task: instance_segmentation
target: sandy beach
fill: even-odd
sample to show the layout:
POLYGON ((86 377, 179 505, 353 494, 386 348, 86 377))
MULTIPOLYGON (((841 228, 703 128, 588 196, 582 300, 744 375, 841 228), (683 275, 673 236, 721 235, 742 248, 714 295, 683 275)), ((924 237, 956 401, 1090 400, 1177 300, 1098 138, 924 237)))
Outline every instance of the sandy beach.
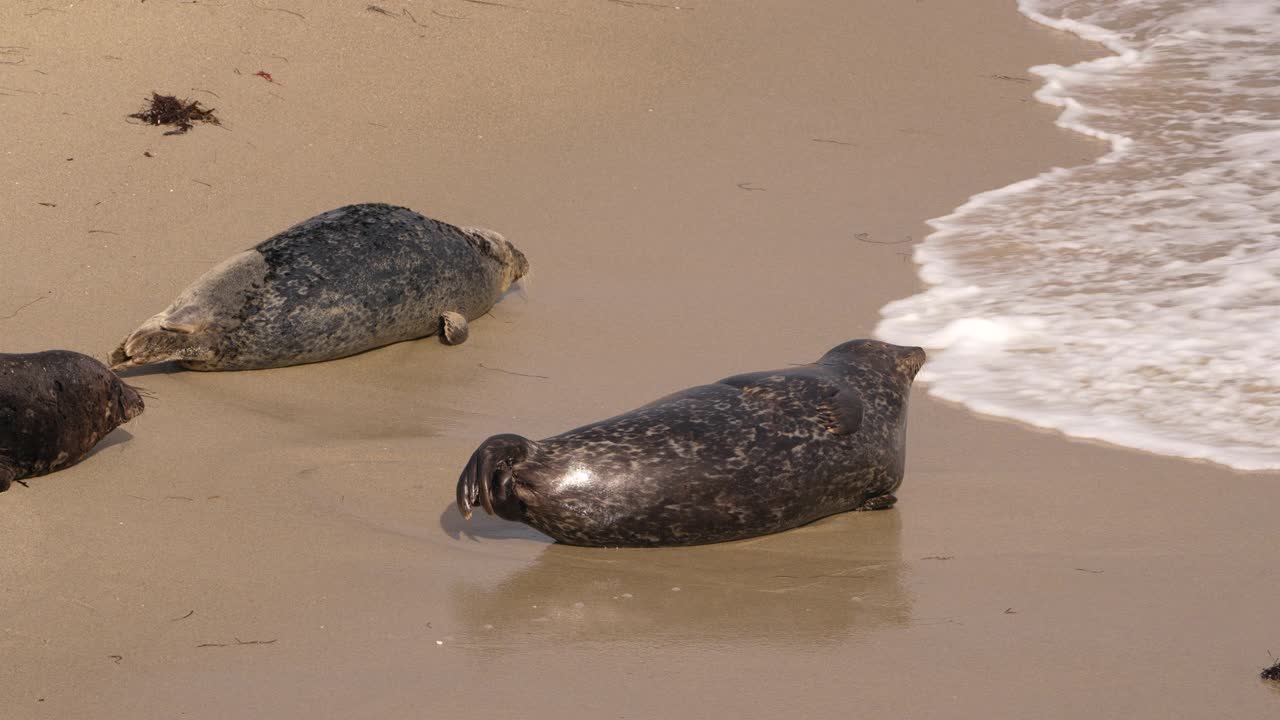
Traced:
POLYGON ((1269 717, 1280 705, 1280 691, 1257 678, 1280 647, 1274 616, 1280 581, 1271 559, 1280 477, 1119 449, 978 416, 913 392, 906 480, 893 511, 843 515, 760 540, 684 549, 600 550, 557 546, 531 529, 478 515, 465 523, 452 506, 457 475, 480 440, 504 431, 540 438, 730 374, 811 361, 845 339, 869 336, 885 303, 919 288, 909 244, 969 195, 1099 155, 1103 144, 1053 126, 1057 110, 1035 102, 1029 66, 1098 57, 1101 48, 1026 20, 1009 1, 690 0, 691 5, 600 0, 456 0, 56 3, 22 0, 0 6, 0 150, 6 223, 0 241, 0 352, 66 348, 101 357, 210 266, 313 214, 356 201, 396 203, 449 222, 498 229, 528 256, 534 273, 452 348, 431 337, 321 364, 257 372, 197 373, 166 367, 128 378, 151 393, 146 413, 114 433, 82 464, 0 494, 0 718, 157 718, 682 717, 1051 718, 1269 717), (128 119, 154 91, 200 100, 222 119, 175 136, 128 119))

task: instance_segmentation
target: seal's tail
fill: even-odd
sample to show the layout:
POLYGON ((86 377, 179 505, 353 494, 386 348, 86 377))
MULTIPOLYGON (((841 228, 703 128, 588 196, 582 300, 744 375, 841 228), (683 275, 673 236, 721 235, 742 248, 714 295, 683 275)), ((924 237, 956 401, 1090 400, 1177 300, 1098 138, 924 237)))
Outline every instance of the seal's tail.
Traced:
POLYGON ((192 334, 172 331, 161 327, 150 328, 145 326, 131 334, 110 354, 108 362, 110 369, 115 371, 176 360, 197 359, 198 353, 193 350, 192 334))
POLYGON ((213 359, 214 353, 209 332, 205 332, 206 325, 199 309, 185 308, 172 312, 167 310, 150 318, 125 338, 109 357, 108 364, 113 371, 170 361, 197 362, 207 362, 213 359))
POLYGON ((457 488, 457 505, 463 517, 469 519, 473 508, 479 503, 487 513, 511 520, 519 520, 520 499, 515 496, 513 467, 528 457, 533 442, 521 436, 512 434, 503 434, 491 437, 483 442, 474 453, 460 477, 457 488))

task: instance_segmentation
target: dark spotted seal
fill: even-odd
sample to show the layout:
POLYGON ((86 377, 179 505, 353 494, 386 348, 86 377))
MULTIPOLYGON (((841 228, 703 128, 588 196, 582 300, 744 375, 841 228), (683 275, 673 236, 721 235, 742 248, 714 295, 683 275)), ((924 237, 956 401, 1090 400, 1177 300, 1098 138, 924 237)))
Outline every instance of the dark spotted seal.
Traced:
POLYGON ((458 481, 457 504, 465 517, 476 504, 504 519, 523 522, 566 544, 596 546, 690 545, 739 539, 781 531, 842 511, 891 508, 903 476, 907 401, 912 381, 926 358, 922 349, 856 339, 832 349, 815 364, 735 376, 673 394, 639 409, 537 442, 511 434, 490 437, 474 453, 458 481))
POLYGON ((135 389, 125 384, 96 359, 75 352, 56 350, 30 354, 0 354, 0 491, 8 489, 14 480, 47 474, 74 464, 84 458, 97 443, 117 427, 140 414, 144 408, 143 401, 135 389))
POLYGON ((110 356, 113 369, 170 361, 195 370, 230 370, 268 368, 341 358, 388 344, 440 333, 448 344, 462 343, 468 335, 468 321, 486 313, 509 287, 529 271, 526 257, 498 233, 476 228, 462 228, 425 217, 408 209, 379 204, 345 206, 313 217, 217 265, 180 294, 170 306, 130 334, 110 356))

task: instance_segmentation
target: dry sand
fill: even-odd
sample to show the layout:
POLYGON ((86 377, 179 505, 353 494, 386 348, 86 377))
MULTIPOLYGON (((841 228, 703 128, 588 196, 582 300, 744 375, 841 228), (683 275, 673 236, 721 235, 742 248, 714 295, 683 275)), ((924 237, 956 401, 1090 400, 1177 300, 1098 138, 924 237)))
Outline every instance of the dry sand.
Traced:
POLYGON ((553 546, 529 529, 478 517, 464 524, 451 507, 456 475, 480 439, 507 430, 538 438, 728 374, 811 360, 842 340, 870 334, 881 305, 918 287, 907 245, 869 244, 923 236, 925 219, 943 214, 975 192, 1098 155, 1099 145, 1051 126, 1055 111, 1031 101, 1026 66, 1097 55, 1097 48, 1023 20, 1008 1, 690 0, 692 7, 602 0, 385 0, 379 14, 365 0, 75 3, 13 0, 0 7, 0 144, 6 220, 0 243, 0 351, 70 348, 100 356, 210 265, 312 214, 353 201, 397 202, 442 219, 500 229, 528 254, 536 272, 527 293, 508 296, 459 348, 420 340, 325 364, 263 372, 208 374, 168 370, 132 378, 155 394, 147 410, 81 465, 0 495, 0 718, 843 717, 1266 717, 1280 709, 1280 693, 1256 678, 1280 643, 1273 549, 1280 478, 1087 444, 972 415, 914 393, 907 479, 895 511, 842 516, 759 541, 681 550, 589 550, 553 546), (152 90, 190 96, 216 108, 224 124, 173 137, 125 120, 152 90))

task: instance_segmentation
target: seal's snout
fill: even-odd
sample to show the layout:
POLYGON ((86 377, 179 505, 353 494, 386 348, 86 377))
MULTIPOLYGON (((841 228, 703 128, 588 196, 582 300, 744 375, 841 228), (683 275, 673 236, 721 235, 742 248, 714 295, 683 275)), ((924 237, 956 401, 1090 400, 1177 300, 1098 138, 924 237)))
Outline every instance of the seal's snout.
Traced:
POLYGON ((511 520, 519 520, 523 507, 515 489, 514 466, 528 456, 530 441, 518 435, 505 434, 491 437, 482 443, 474 453, 460 477, 457 488, 457 505, 464 518, 469 519, 475 506, 481 505, 487 513, 511 520))
POLYGON ((505 283, 507 287, 529 274, 529 263, 525 255, 500 233, 490 229, 477 227, 463 227, 462 229, 472 243, 485 255, 501 264, 503 268, 505 283))
POLYGON ((145 409, 145 404, 143 399, 137 389, 121 381, 120 386, 119 413, 123 423, 127 422, 141 414, 145 409))
POLYGON ((909 378, 914 378, 925 362, 927 358, 925 351, 919 347, 899 347, 900 353, 897 362, 897 366, 900 371, 909 378))
POLYGON ((526 256, 512 244, 508 240, 507 244, 511 254, 511 258, 513 277, 513 282, 522 278, 528 275, 530 267, 526 256))

